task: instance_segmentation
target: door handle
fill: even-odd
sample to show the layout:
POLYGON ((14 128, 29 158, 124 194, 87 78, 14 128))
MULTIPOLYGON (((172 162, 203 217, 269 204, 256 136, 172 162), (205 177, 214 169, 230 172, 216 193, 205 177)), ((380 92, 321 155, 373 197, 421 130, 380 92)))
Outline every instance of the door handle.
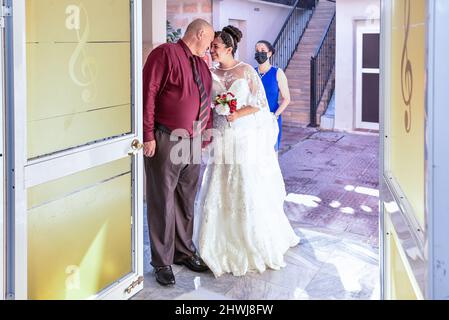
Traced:
POLYGON ((134 139, 131 145, 131 149, 128 153, 128 155, 133 156, 138 154, 140 150, 142 150, 144 146, 138 139, 134 139))

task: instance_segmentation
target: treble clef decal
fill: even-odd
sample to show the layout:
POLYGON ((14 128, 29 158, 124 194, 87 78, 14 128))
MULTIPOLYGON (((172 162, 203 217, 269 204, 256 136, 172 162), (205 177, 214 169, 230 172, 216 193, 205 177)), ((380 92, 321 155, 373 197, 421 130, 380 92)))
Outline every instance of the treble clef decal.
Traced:
POLYGON ((87 12, 82 3, 80 6, 72 5, 67 6, 66 11, 68 15, 66 22, 66 27, 70 30, 76 31, 77 41, 77 45, 69 61, 69 75, 73 82, 77 85, 84 88, 82 95, 82 100, 87 103, 93 101, 96 95, 97 64, 95 59, 87 54, 86 46, 90 33, 90 24, 87 12), (81 14, 83 14, 85 21, 85 25, 84 32, 80 35, 81 23, 81 14), (77 73, 77 66, 81 67, 79 68, 77 73))
POLYGON ((401 87, 403 100, 406 106, 405 115, 404 117, 405 129, 408 134, 411 131, 412 121, 412 108, 413 86, 413 74, 412 65, 408 55, 408 42, 410 30, 410 23, 411 7, 410 0, 405 0, 404 17, 405 15, 405 36, 403 49, 402 53, 401 68, 401 87))

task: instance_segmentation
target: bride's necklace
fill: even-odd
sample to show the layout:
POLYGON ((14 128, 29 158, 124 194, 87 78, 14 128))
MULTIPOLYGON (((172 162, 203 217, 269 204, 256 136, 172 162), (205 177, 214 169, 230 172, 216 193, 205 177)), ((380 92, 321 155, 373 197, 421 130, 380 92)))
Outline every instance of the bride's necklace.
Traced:
POLYGON ((223 68, 220 66, 217 68, 224 71, 228 71, 233 69, 237 67, 238 66, 244 62, 242 61, 239 62, 233 66, 229 68, 223 68))
POLYGON ((257 70, 257 71, 261 79, 271 70, 271 66, 267 71, 262 73, 258 67, 257 70))

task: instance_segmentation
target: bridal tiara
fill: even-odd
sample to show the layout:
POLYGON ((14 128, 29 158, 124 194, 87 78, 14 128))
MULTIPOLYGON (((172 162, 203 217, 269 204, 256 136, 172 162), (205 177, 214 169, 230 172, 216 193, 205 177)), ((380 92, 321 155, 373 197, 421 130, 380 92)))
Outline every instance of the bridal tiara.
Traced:
POLYGON ((227 32, 223 31, 221 32, 229 36, 230 40, 231 38, 232 47, 235 48, 235 45, 234 40, 232 35, 227 32))

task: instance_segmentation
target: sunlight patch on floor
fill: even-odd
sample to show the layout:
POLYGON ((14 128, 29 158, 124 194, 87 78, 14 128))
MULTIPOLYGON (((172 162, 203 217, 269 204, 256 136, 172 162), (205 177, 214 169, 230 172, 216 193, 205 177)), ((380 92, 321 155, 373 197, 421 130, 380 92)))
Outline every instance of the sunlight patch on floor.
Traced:
POLYGON ((365 205, 361 205, 360 207, 364 212, 371 213, 373 211, 371 207, 370 209, 370 207, 365 205))
POLYGON ((379 190, 365 187, 356 187, 355 190, 356 193, 367 195, 375 197, 379 197, 379 190))
POLYGON ((317 208, 320 204, 322 201, 319 197, 308 195, 298 194, 294 194, 292 193, 287 196, 286 200, 287 202, 291 202, 297 204, 303 205, 307 207, 313 208, 317 208))
POLYGON ((356 187, 352 185, 347 185, 343 188, 347 191, 350 192, 355 192, 357 193, 375 197, 379 197, 379 190, 377 189, 370 188, 366 187, 362 187, 358 186, 356 187))
POLYGON ((399 212, 399 208, 398 204, 394 201, 390 202, 384 202, 385 209, 391 214, 394 213, 399 212))
POLYGON ((335 209, 339 208, 339 206, 340 208, 342 204, 338 201, 335 200, 330 203, 330 207, 334 208, 335 209))
POLYGON ((355 210, 353 208, 347 207, 343 207, 345 208, 341 208, 340 210, 342 213, 349 214, 355 214, 355 210))

